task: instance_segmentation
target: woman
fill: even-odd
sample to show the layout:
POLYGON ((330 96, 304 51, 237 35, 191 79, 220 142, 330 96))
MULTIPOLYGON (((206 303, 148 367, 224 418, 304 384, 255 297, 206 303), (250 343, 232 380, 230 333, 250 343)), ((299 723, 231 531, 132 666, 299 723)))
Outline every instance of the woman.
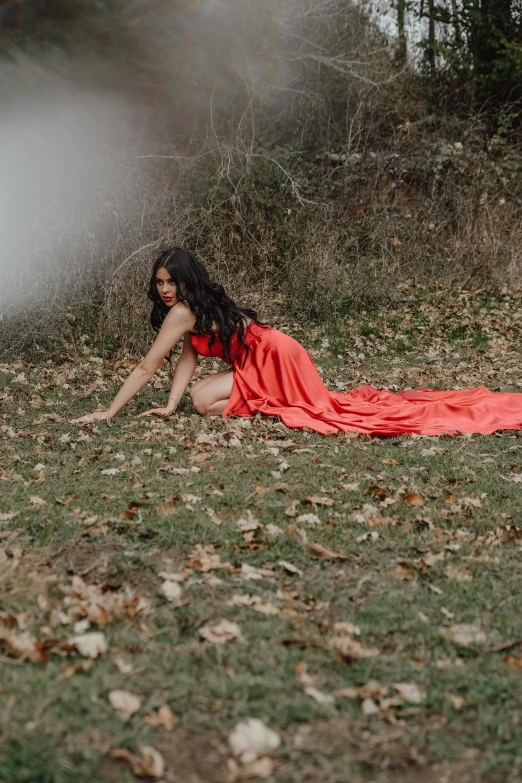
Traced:
POLYGON ((522 393, 494 393, 483 387, 461 391, 418 390, 393 393, 366 385, 343 394, 326 390, 310 356, 297 341, 259 321, 255 311, 240 307, 230 299, 220 285, 212 283, 205 268, 192 252, 179 247, 163 252, 154 264, 148 296, 153 302, 151 324, 159 333, 149 352, 127 379, 107 410, 94 412, 77 420, 81 425, 98 419, 111 419, 149 381, 177 342, 183 337, 183 349, 175 369, 167 405, 141 414, 170 416, 175 410, 194 373, 198 355, 219 357, 229 365, 229 369, 214 373, 196 382, 189 390, 195 410, 201 414, 251 416, 258 413, 279 417, 288 427, 299 428, 307 427, 321 434, 353 431, 375 434, 394 435, 409 433, 436 435, 463 432, 488 434, 500 429, 522 429, 522 393))

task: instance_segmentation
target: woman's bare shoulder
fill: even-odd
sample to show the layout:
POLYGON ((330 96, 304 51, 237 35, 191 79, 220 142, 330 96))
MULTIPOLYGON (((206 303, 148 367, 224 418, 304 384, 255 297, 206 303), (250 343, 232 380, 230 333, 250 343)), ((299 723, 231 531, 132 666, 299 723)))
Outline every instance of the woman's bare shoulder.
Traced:
POLYGON ((196 319, 188 306, 181 302, 179 302, 170 309, 165 318, 165 324, 174 325, 178 328, 183 327, 185 331, 190 331, 194 326, 196 319))

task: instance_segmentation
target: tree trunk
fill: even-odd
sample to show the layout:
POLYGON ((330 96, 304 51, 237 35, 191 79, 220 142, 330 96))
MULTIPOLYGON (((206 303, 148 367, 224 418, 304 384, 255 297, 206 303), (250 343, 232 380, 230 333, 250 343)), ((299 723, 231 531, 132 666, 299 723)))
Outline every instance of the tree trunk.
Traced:
POLYGON ((435 46, 436 42, 435 35, 435 0, 428 0, 428 42, 429 46, 427 55, 430 74, 431 78, 435 76, 435 46))
POLYGON ((461 48, 463 43, 460 22, 459 14, 459 10, 457 4, 457 0, 451 0, 452 10, 452 19, 454 31, 454 39, 456 44, 459 49, 461 48))
POLYGON ((407 42, 405 26, 406 0, 397 0, 396 4, 397 16, 398 42, 396 52, 396 60, 400 66, 405 66, 407 62, 407 42))

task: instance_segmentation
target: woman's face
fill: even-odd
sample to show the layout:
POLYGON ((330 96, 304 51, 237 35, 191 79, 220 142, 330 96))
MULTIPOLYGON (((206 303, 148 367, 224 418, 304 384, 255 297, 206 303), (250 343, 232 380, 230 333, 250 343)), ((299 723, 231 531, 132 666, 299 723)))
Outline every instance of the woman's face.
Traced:
POLYGON ((162 267, 156 271, 156 282, 158 294, 168 307, 175 305, 177 303, 176 290, 176 286, 169 273, 166 268, 162 267))

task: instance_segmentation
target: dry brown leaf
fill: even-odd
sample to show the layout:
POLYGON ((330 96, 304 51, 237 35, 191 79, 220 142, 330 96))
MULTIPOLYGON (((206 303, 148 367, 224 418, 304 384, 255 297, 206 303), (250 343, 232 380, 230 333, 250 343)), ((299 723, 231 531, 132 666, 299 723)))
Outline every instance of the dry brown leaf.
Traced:
POLYGON ((505 656, 503 660, 505 664, 511 668, 515 669, 522 672, 522 657, 516 656, 505 656))
POLYGON ((262 597, 252 594, 235 594, 227 602, 228 605, 235 606, 241 606, 253 609, 253 610, 263 614, 272 615, 279 615, 280 609, 271 603, 263 601, 262 597))
POLYGON ((397 558, 396 564, 392 570, 392 575, 399 579, 408 580, 413 579, 413 570, 406 560, 402 558, 397 558))
POLYGON ((422 558, 422 563, 429 567, 431 567, 444 560, 445 558, 445 553, 443 550, 442 552, 435 554, 431 552, 427 552, 422 558))
POLYGON ((141 757, 136 756, 126 749, 115 749, 110 751, 111 757, 122 760, 130 765, 134 774, 139 777, 147 777, 160 778, 164 775, 165 769, 165 763, 161 754, 156 750, 149 746, 140 746, 141 757))
POLYGON ((30 496, 29 500, 30 506, 31 504, 34 508, 38 508, 47 505, 47 501, 38 496, 30 496))
POLYGON ((306 552, 312 557, 320 559, 339 560, 346 560, 351 558, 352 556, 342 552, 331 550, 318 543, 308 542, 306 544, 306 552))
POLYGON ((0 645, 5 647, 10 651, 23 660, 27 660, 35 662, 45 660, 46 656, 40 643, 33 635, 28 632, 19 633, 0 627, 0 645))
POLYGON ((119 617, 126 615, 132 619, 141 613, 147 613, 150 609, 150 602, 147 598, 137 595, 128 588, 123 591, 104 591, 101 585, 87 585, 81 577, 75 575, 72 579, 72 588, 66 589, 76 601, 69 606, 68 613, 71 617, 86 617, 93 622, 104 625, 119 617))
POLYGON ((233 640, 243 640, 239 626, 237 624, 226 619, 222 619, 208 624, 199 629, 198 634, 201 638, 211 642, 216 645, 221 645, 233 640))
POLYGON ((446 694, 446 698, 452 705, 456 710, 461 710, 464 706, 469 706, 471 702, 470 702, 464 697, 456 695, 450 694, 446 694))
POLYGON ((231 758, 227 761, 228 770, 230 777, 230 783, 236 780, 265 779, 271 776, 274 770, 274 761, 270 758, 266 756, 243 766, 239 766, 235 760, 231 758))
POLYGON ((161 591, 164 596, 171 602, 175 605, 179 605, 182 593, 182 591, 178 581, 166 580, 161 584, 161 591))
POLYGON ((279 748, 281 741, 279 735, 274 731, 268 727, 260 720, 256 718, 249 718, 237 724, 229 736, 229 743, 233 753, 244 765, 253 762, 268 753, 279 748))
POLYGON ((361 508, 353 512, 350 517, 353 521, 359 524, 364 524, 373 527, 387 526, 396 524, 396 518, 382 515, 377 507, 370 503, 364 503, 361 508))
POLYGON ((289 562, 284 560, 281 560, 277 563, 288 572, 292 574, 302 575, 303 571, 296 566, 289 562))
POLYGON ((186 567, 195 571, 207 572, 214 569, 226 568, 231 569, 231 563, 221 563, 220 556, 212 545, 206 546, 198 544, 191 552, 186 562, 186 567))
POLYGON ((471 573, 465 568, 460 568, 452 566, 447 566, 444 572, 447 577, 454 580, 459 581, 472 581, 473 578, 471 573))
POLYGON ((154 726, 161 726, 169 730, 170 730, 179 722, 179 718, 173 714, 170 708, 167 704, 163 704, 156 712, 144 715, 142 719, 143 723, 154 726))
POLYGON ((120 672, 120 673, 125 674, 129 674, 133 672, 133 666, 131 662, 127 661, 121 656, 118 655, 113 658, 115 664, 120 672))
POLYGON ((323 506, 328 507, 335 505, 335 501, 329 497, 313 495, 304 499, 310 503, 323 506))
POLYGON ((18 516, 19 512, 2 512, 4 513, 0 513, 0 522, 6 522, 11 520, 18 516))
POLYGON ((379 650, 375 648, 365 648, 359 641, 355 639, 353 634, 359 632, 358 628, 344 622, 339 622, 334 624, 333 633, 328 639, 327 646, 336 650, 344 657, 350 659, 359 659, 373 657, 379 655, 379 650))
POLYGON ((335 703, 335 696, 331 694, 321 691, 315 687, 310 685, 304 688, 304 693, 314 699, 317 703, 322 704, 331 704, 335 703))
POLYGON ((85 657, 92 658, 97 658, 101 654, 105 653, 108 648, 104 633, 98 632, 92 632, 73 637, 69 640, 69 644, 75 648, 79 653, 85 657))
POLYGON ((93 664, 93 660, 87 660, 71 664, 67 667, 63 673, 59 675, 59 679, 68 679, 72 677, 76 672, 81 671, 86 672, 91 668, 93 664))
POLYGON ((246 563, 242 563, 240 570, 240 575, 242 579, 249 580, 271 579, 274 577, 274 573, 271 569, 265 568, 257 568, 246 563))
POLYGON ((285 510, 284 514, 290 517, 296 517, 298 514, 297 506, 301 505, 300 504, 300 501, 295 499, 290 502, 290 503, 285 510))
POLYGON ((487 638, 485 632, 476 624, 456 624, 451 626, 439 629, 439 633, 447 640, 463 646, 469 646, 475 644, 482 644, 486 642, 487 638))
POLYGON ((426 689, 413 683, 392 683, 393 687, 398 691, 400 695, 404 700, 413 704, 419 704, 426 699, 427 694, 426 689))
POLYGON ((316 526, 320 526, 322 523, 320 519, 316 514, 312 513, 308 513, 300 515, 296 518, 296 523, 302 524, 313 527, 316 526))
POLYGON ((124 721, 128 720, 140 709, 142 702, 141 698, 129 692, 121 690, 114 690, 109 693, 109 701, 111 705, 117 712, 120 718, 124 721))
POLYGON ((411 506, 418 507, 422 506, 423 502, 422 498, 420 494, 415 492, 411 492, 403 497, 404 502, 411 506))

